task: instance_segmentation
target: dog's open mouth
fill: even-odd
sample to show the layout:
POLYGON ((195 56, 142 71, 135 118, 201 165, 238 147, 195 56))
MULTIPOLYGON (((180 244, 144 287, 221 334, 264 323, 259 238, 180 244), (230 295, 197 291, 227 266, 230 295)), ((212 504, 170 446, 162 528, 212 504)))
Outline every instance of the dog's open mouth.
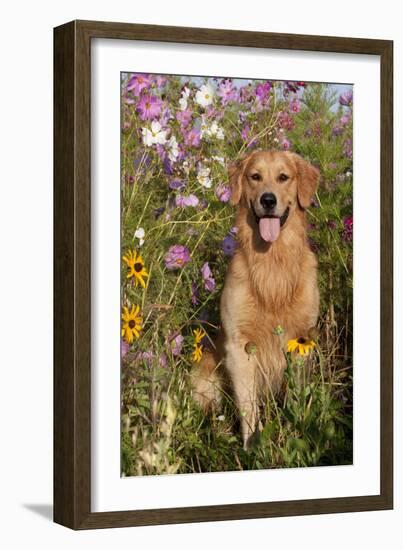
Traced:
POLYGON ((279 236, 282 227, 285 223, 288 217, 290 210, 288 206, 281 217, 268 215, 266 216, 258 216, 255 211, 252 204, 252 208, 255 218, 256 222, 259 228, 259 232, 262 239, 267 242, 273 242, 277 240, 279 236))

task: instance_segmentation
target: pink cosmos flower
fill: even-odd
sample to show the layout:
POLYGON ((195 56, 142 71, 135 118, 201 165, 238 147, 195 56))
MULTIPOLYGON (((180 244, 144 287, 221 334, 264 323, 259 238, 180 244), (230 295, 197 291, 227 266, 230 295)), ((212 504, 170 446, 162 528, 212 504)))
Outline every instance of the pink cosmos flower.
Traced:
POLYGON ((171 351, 174 356, 179 356, 181 353, 184 340, 184 337, 180 334, 175 334, 171 335, 168 340, 170 345, 171 351))
POLYGON ((282 149, 286 151, 289 150, 290 146, 290 141, 286 138, 284 137, 281 141, 280 146, 281 144, 282 149))
POLYGON ((178 195, 175 199, 175 203, 177 207, 183 208, 189 206, 195 207, 199 204, 199 200, 198 197, 193 194, 189 194, 191 195, 185 196, 178 195))
POLYGON ((300 112, 301 108, 301 106, 300 101, 296 98, 294 98, 290 103, 290 110, 295 113, 296 113, 300 112))
POLYGON ((202 266, 201 271, 205 289, 209 291, 210 292, 214 291, 215 289, 216 284, 209 266, 208 262, 207 262, 202 266))
POLYGON ((289 114, 289 113, 285 111, 281 111, 279 114, 278 120, 280 127, 286 130, 292 130, 294 126, 294 122, 292 118, 289 114))
POLYGON ((269 98, 270 96, 271 84, 268 80, 263 84, 261 83, 256 86, 255 92, 256 96, 261 103, 265 103, 269 98))
POLYGON ((194 128, 188 132, 184 135, 184 140, 186 145, 192 147, 199 147, 200 145, 201 139, 201 135, 200 131, 195 128, 194 128))
POLYGON ((169 248, 167 253, 165 256, 165 265, 168 270, 173 270, 181 268, 190 261, 190 253, 187 247, 180 245, 174 245, 169 248))
POLYGON ((224 203, 228 202, 231 196, 231 191, 229 187, 225 185, 221 184, 219 184, 216 188, 215 192, 216 196, 220 201, 224 203))
POLYGON ((151 120, 157 118, 161 114, 162 106, 162 101, 155 96, 143 95, 137 105, 137 110, 142 120, 151 120))
POLYGON ((192 117, 192 112, 188 109, 184 109, 186 110, 181 110, 176 113, 176 118, 180 125, 182 129, 186 129, 191 121, 192 117))
POLYGON ((148 88, 151 84, 151 80, 149 76, 145 74, 138 73, 131 77, 127 85, 127 91, 131 91, 135 96, 139 96, 144 89, 148 88))
POLYGON ((353 100, 353 92, 351 89, 346 91, 339 96, 339 103, 344 106, 349 106, 352 104, 353 100))
POLYGON ((224 107, 229 101, 235 101, 238 95, 237 90, 233 85, 232 79, 223 79, 220 83, 217 90, 217 95, 221 98, 221 102, 224 107))

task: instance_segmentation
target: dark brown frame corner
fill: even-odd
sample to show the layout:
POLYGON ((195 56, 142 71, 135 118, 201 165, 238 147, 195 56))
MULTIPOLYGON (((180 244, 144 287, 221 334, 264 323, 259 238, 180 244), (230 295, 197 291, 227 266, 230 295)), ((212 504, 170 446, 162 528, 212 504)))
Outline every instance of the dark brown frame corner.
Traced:
POLYGON ((54 521, 74 529, 83 529, 268 517, 391 509, 393 505, 393 289, 393 230, 393 41, 298 35, 83 21, 73 21, 54 29, 54 423, 54 521), (93 513, 90 506, 91 480, 90 440, 91 427, 90 406, 90 270, 90 231, 91 209, 90 184, 90 66, 91 42, 92 38, 105 38, 251 47, 361 54, 380 56, 381 68, 381 316, 380 320, 382 357, 381 368, 381 489, 379 495, 276 502, 93 513))

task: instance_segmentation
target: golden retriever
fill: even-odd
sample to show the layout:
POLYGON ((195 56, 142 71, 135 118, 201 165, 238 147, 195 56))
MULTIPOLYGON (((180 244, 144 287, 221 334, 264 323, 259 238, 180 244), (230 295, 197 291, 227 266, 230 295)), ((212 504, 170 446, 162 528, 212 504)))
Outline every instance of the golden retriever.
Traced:
POLYGON ((195 366, 191 376, 195 400, 206 410, 219 400, 224 385, 227 381, 240 413, 241 429, 244 447, 248 448, 252 435, 259 426, 258 411, 259 398, 271 391, 274 395, 280 388, 286 364, 281 342, 306 336, 309 329, 316 325, 319 305, 319 294, 317 282, 317 260, 307 241, 305 212, 318 186, 319 171, 297 155, 291 152, 259 151, 251 154, 229 170, 232 204, 238 206, 235 225, 238 229, 238 248, 230 262, 220 303, 221 329, 214 350, 205 350, 200 364, 195 366), (273 333, 280 324, 284 331, 283 339, 273 333))

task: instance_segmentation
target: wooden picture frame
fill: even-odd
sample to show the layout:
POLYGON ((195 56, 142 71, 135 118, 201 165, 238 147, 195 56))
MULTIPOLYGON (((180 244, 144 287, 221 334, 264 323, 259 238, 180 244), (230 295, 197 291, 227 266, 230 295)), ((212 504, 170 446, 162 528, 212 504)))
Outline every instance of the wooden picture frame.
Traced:
POLYGON ((83 529, 256 518, 391 509, 393 505, 393 291, 393 183, 393 42, 383 40, 299 35, 84 21, 73 21, 54 29, 54 342, 54 521, 73 529, 83 529), (381 74, 381 281, 381 395, 380 494, 367 496, 175 508, 91 513, 91 459, 91 391, 90 363, 91 353, 90 324, 91 310, 91 264, 90 124, 91 40, 95 38, 105 38, 276 49, 359 54, 380 56, 381 74))

